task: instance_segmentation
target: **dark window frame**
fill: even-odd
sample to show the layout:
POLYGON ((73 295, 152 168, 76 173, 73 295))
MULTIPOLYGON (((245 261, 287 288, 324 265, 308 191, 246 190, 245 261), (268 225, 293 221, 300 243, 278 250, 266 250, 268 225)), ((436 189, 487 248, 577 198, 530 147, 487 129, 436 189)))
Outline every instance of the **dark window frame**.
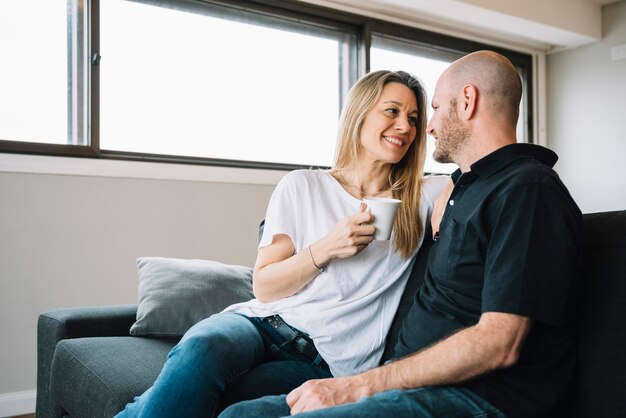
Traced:
MULTIPOLYGON (((225 7, 235 10, 244 10, 271 17, 277 17, 285 20, 351 32, 356 36, 356 68, 347 69, 357 78, 367 73, 369 69, 369 52, 371 47, 373 34, 402 40, 444 53, 448 52, 464 54, 483 49, 489 49, 500 53, 510 59, 513 64, 521 70, 524 89, 524 105, 527 122, 526 141, 533 144, 533 113, 532 56, 530 55, 483 43, 468 40, 352 13, 296 1, 278 0, 139 0, 145 3, 160 4, 188 3, 200 7, 205 4, 225 7)), ((88 19, 90 19, 90 49, 88 58, 91 71, 90 76, 90 105, 88 117, 91 126, 90 145, 53 144, 6 140, 0 139, 0 152, 56 156, 158 162, 258 169, 287 170, 304 168, 300 165, 239 160, 229 160, 210 158, 101 150, 99 144, 99 67, 98 63, 99 41, 99 0, 91 0, 88 19)), ((342 93, 338 100, 343 100, 342 93)))

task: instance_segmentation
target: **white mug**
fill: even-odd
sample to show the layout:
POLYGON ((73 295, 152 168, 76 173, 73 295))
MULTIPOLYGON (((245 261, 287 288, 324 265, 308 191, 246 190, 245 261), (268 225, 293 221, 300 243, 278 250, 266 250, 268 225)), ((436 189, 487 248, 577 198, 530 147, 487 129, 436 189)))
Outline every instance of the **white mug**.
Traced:
POLYGON ((393 226, 395 219, 401 200, 389 198, 380 198, 373 197, 369 198, 364 198, 363 201, 367 206, 367 210, 373 215, 373 225, 377 228, 374 237, 375 240, 388 240, 390 239, 393 226))

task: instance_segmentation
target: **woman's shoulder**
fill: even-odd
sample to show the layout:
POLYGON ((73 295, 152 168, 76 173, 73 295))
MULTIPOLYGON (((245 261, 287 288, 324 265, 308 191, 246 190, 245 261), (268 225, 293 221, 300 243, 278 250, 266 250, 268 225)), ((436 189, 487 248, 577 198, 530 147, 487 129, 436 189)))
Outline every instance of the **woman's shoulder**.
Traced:
POLYGON ((288 173, 283 177, 281 181, 298 184, 315 182, 315 183, 327 181, 329 176, 329 171, 321 169, 297 169, 299 170, 294 170, 288 173))
POLYGON ((442 191, 448 181, 449 181, 450 177, 449 175, 428 175, 424 177, 422 185, 422 195, 426 197, 431 201, 435 202, 434 201, 439 195, 442 191))

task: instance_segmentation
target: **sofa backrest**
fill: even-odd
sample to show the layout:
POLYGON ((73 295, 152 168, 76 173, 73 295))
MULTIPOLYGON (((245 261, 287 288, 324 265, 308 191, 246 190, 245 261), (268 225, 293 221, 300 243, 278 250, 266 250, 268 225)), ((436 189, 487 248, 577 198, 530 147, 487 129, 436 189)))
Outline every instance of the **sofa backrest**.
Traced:
POLYGON ((626 417, 626 210, 620 211, 584 214, 583 274, 583 296, 578 334, 578 377, 572 390, 569 402, 573 407, 568 417, 592 418, 596 417, 609 418, 626 417))

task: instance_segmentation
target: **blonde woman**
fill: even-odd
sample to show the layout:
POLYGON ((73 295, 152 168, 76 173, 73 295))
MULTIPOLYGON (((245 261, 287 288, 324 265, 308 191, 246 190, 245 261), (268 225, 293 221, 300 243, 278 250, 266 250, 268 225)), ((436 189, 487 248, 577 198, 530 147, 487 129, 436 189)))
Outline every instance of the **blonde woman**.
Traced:
POLYGON ((173 350, 153 387, 126 407, 119 417, 204 417, 215 415, 221 407, 234 401, 287 392, 309 379, 353 374, 378 365, 389 329, 410 272, 413 258, 422 241, 426 222, 430 217, 434 202, 448 177, 423 178, 426 147, 426 99, 423 87, 416 78, 405 72, 378 71, 367 74, 352 87, 343 110, 340 124, 336 162, 331 170, 297 170, 286 175, 277 186, 270 200, 253 276, 254 300, 232 306, 192 327, 173 350), (402 200, 390 241, 375 240, 371 213, 364 211, 364 197, 392 197, 402 200))

